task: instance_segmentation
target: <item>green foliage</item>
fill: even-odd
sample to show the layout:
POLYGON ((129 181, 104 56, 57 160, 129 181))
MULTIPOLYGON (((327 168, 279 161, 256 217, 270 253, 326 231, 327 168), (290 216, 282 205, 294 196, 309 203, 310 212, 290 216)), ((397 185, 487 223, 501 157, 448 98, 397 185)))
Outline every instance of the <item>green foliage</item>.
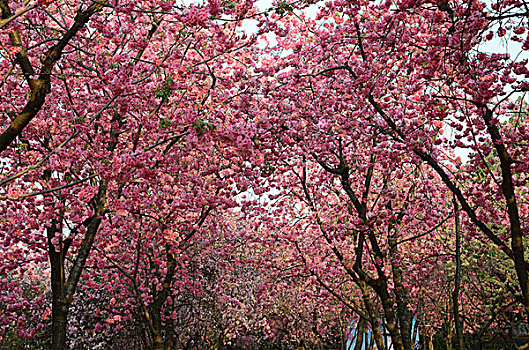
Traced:
POLYGON ((208 132, 208 131, 212 131, 216 129, 216 126, 207 122, 203 121, 199 119, 192 124, 193 127, 195 127, 198 135, 201 136, 208 132))
POLYGON ((166 129, 172 126, 172 122, 169 120, 165 118, 161 118, 159 123, 159 127, 162 129, 166 129))
POLYGON ((293 10, 293 6, 286 2, 282 2, 280 3, 279 3, 276 9, 276 13, 282 15, 280 14, 284 14, 286 12, 292 12, 293 10))
POLYGON ((85 118, 83 116, 79 116, 74 119, 74 124, 83 124, 85 122, 85 118))
POLYGON ((172 95, 172 90, 171 86, 174 82, 172 78, 170 77, 169 77, 162 86, 154 90, 156 97, 161 98, 164 102, 168 102, 168 98, 172 95))
POLYGON ((234 2, 232 1, 223 1, 223 6, 227 7, 231 9, 234 9, 236 6, 234 2))

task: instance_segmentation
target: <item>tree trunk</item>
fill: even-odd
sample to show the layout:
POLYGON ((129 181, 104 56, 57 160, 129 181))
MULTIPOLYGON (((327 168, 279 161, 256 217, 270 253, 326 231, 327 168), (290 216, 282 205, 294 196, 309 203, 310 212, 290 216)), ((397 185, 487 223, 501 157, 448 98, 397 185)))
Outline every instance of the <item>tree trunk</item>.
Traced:
POLYGON ((76 258, 69 273, 67 281, 65 274, 64 261, 72 240, 68 239, 64 240, 60 239, 57 246, 59 252, 51 241, 59 231, 59 223, 53 219, 51 227, 47 229, 48 250, 51 272, 52 302, 52 350, 62 350, 66 349, 68 313, 71 304, 80 278, 100 224, 106 208, 106 193, 107 185, 106 181, 102 180, 99 187, 96 203, 96 207, 94 215, 82 224, 87 225, 87 230, 80 247, 79 247, 76 258))
POLYGON ((168 318, 166 322, 165 329, 165 349, 167 350, 171 350, 176 348, 177 340, 174 327, 174 321, 172 318, 168 318))
POLYGON ((370 322, 373 336, 378 349, 382 350, 386 350, 386 344, 382 335, 380 328, 380 324, 378 322, 380 318, 378 314, 375 310, 373 304, 367 291, 367 285, 359 280, 358 284, 361 290, 364 303, 367 313, 370 318, 370 322))
POLYGON ((64 249, 62 244, 62 240, 60 240, 58 245, 59 251, 57 252, 52 240, 59 231, 57 220, 52 220, 52 226, 47 229, 48 250, 51 272, 52 304, 52 350, 61 350, 66 349, 66 338, 68 306, 65 299, 64 290, 65 285, 64 264, 64 249))
POLYGON ((452 329, 452 322, 450 310, 451 306, 451 302, 449 300, 448 305, 446 327, 446 338, 445 342, 446 350, 452 350, 452 340, 453 336, 452 329))
POLYGON ((409 350, 404 348, 402 337, 400 330, 397 324, 397 319, 393 303, 387 290, 387 284, 384 286, 379 286, 378 289, 379 289, 377 294, 380 296, 386 320, 386 325, 391 337, 391 340, 393 345, 393 349, 398 350, 409 350))
POLYGON ((366 329, 366 320, 362 318, 360 318, 357 327, 357 332, 356 341, 355 345, 354 350, 360 350, 363 348, 364 340, 364 336, 366 329))
MULTIPOLYGON (((398 263, 394 262, 395 259, 391 259, 391 265, 393 276, 395 297, 397 306, 397 315, 399 323, 399 327, 403 344, 405 350, 412 350, 413 346, 411 337, 412 325, 412 314, 408 306, 408 302, 407 291, 403 283, 403 275, 402 270, 398 263)), ((394 258, 400 258, 396 239, 392 238, 389 240, 391 257, 394 258)))
POLYGON ((63 300, 57 300, 55 297, 52 304, 52 344, 52 350, 63 350, 67 349, 66 337, 67 333, 67 317, 69 308, 67 304, 64 300, 64 298, 59 298, 63 300))
POLYGON ((162 285, 162 290, 154 295, 150 314, 152 318, 153 334, 153 348, 156 350, 164 350, 164 340, 162 334, 163 329, 162 322, 162 312, 163 306, 171 292, 171 286, 176 270, 176 259, 173 253, 171 253, 171 247, 166 244, 167 272, 162 285))
POLYGON ((483 109, 483 119, 487 127, 488 132, 492 140, 500 162, 502 180, 501 185, 502 193, 505 199, 507 212, 509 218, 511 235, 511 245, 516 271, 524 302, 528 317, 529 315, 529 277, 524 253, 523 232, 518 208, 515 188, 511 166, 514 161, 507 149, 503 141, 499 128, 493 121, 493 111, 485 106, 481 106, 483 109))
POLYGON ((462 331, 462 325, 459 316, 459 294, 461 279, 461 262, 460 231, 459 212, 458 203, 455 195, 453 200, 454 206, 455 222, 456 244, 456 270, 455 275, 454 290, 452 294, 453 311, 456 336, 456 350, 464 350, 464 343, 462 331))
POLYGON ((156 350, 164 350, 164 343, 163 338, 160 334, 156 334, 153 340, 153 349, 156 350))

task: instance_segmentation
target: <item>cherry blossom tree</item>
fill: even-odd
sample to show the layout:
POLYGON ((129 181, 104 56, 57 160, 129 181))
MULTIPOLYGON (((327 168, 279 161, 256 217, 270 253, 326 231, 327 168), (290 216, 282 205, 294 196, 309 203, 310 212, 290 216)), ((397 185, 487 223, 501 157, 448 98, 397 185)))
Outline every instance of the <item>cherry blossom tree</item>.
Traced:
MULTIPOLYGON (((527 296, 526 262, 523 257, 523 202, 517 203, 525 192, 524 144, 519 142, 525 136, 523 99, 518 102, 510 96, 525 89, 526 61, 517 60, 507 54, 485 53, 483 43, 494 37, 494 32, 487 34, 498 22, 507 20, 510 33, 507 37, 512 42, 524 42, 525 22, 514 3, 497 3, 488 9, 485 3, 472 1, 453 4, 447 2, 409 1, 380 3, 335 1, 321 6, 316 21, 299 15, 290 8, 276 15, 275 25, 280 29, 277 48, 292 50, 284 55, 276 54, 270 49, 269 59, 260 70, 265 75, 276 75, 280 85, 298 94, 300 106, 294 106, 291 98, 283 107, 279 103, 286 98, 284 92, 274 95, 279 111, 285 113, 306 113, 317 119, 322 128, 329 128, 334 118, 345 108, 351 115, 338 124, 347 130, 347 121, 363 130, 370 129, 389 137, 384 145, 388 150, 407 150, 415 163, 424 163, 431 167, 460 203, 462 209, 483 235, 514 261, 521 291, 527 296), (461 167, 461 162, 449 149, 469 150, 470 165, 457 174, 453 171, 461 167), (477 187, 465 188, 474 180, 473 175, 479 168, 486 173, 477 187), (509 222, 508 236, 494 227, 494 223, 509 222), (514 117, 516 127, 501 122, 514 117), (499 201, 498 192, 504 197, 502 205, 491 205, 499 201), (311 110, 316 102, 320 113, 311 110)), ((293 134, 306 125, 296 117, 294 123, 284 125, 286 134, 293 134)), ((507 34, 505 28, 499 28, 497 35, 504 38, 507 34)), ((273 86, 262 90, 265 95, 275 90, 273 86)))
MULTIPOLYGON (((4 38, 10 37, 10 45, 4 48, 2 65, 4 94, 11 97, 2 103, 4 133, 1 137, 2 163, 2 198, 1 223, 6 255, 19 263, 2 266, 4 272, 25 271, 34 264, 49 260, 52 303, 51 311, 53 348, 66 348, 68 313, 93 248, 134 242, 128 235, 141 224, 141 216, 165 203, 166 217, 153 216, 154 220, 169 222, 171 226, 189 224, 190 228, 177 230, 183 235, 173 239, 187 241, 193 237, 191 218, 197 209, 199 213, 197 225, 204 220, 212 207, 230 204, 232 181, 219 173, 225 170, 222 162, 210 163, 200 155, 209 156, 216 146, 208 136, 218 128, 218 137, 233 141, 229 146, 238 148, 236 130, 224 130, 229 115, 222 106, 236 80, 226 78, 237 74, 239 49, 253 41, 237 31, 241 19, 253 13, 252 2, 222 5, 216 2, 203 5, 180 6, 172 2, 143 1, 97 3, 79 8, 67 2, 11 4, 4 0, 2 7, 4 38), (203 198, 204 174, 210 175, 207 185, 217 188, 203 198), (184 211, 183 216, 172 216, 176 209, 184 211), (122 226, 116 232, 115 222, 122 226), (130 215, 132 220, 119 219, 130 215)), ((7 302, 18 305, 18 296, 13 289, 7 302)), ((91 264, 100 266, 103 255, 99 254, 91 264)), ((152 228, 162 235, 171 235, 162 227, 152 228)), ((177 246, 172 245, 166 253, 169 257, 177 246)), ((24 323, 20 318, 19 329, 24 333, 24 323)), ((2 324, 12 326, 12 321, 8 319, 2 324)))

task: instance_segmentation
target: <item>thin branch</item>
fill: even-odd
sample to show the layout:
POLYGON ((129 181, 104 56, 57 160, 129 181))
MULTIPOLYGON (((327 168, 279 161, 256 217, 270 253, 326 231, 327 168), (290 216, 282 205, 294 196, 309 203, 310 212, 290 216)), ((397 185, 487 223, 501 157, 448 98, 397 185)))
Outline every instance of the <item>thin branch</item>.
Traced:
MULTIPOLYGON (((21 195, 16 198, 17 199, 25 198, 38 195, 42 195, 61 190, 67 188, 72 187, 78 184, 89 180, 92 179, 98 175, 94 174, 84 178, 71 183, 66 184, 64 185, 49 189, 30 193, 21 195)), ((0 196, 0 199, 3 200, 8 199, 8 195, 2 195, 4 196, 0 196)))
MULTIPOLYGON (((46 54, 42 59, 42 67, 37 79, 32 78, 35 74, 23 47, 20 37, 16 31, 10 33, 10 38, 13 45, 22 48, 17 54, 17 60, 30 87, 29 98, 26 104, 11 124, 0 136, 0 152, 3 152, 23 130, 41 109, 45 102, 47 94, 51 91, 51 73, 54 67, 59 60, 66 46, 77 33, 89 20, 91 16, 100 11, 104 7, 100 4, 93 3, 85 11, 77 13, 74 23, 57 44, 50 48, 46 54)), ((6 0, 1 0, 0 5, 2 12, 2 18, 11 14, 6 0)))
POLYGON ((5 19, 0 20, 0 29, 15 19, 29 11, 36 7, 36 5, 32 5, 25 8, 19 9, 13 14, 9 17, 5 19))

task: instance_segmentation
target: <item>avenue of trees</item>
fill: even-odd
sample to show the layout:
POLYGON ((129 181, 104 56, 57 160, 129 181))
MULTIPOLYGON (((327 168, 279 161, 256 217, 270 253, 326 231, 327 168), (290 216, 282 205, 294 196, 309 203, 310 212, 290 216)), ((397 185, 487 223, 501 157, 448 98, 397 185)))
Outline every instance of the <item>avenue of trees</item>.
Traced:
POLYGON ((527 242, 529 211, 529 107, 525 93, 529 90, 529 3, 524 0, 294 0, 283 1, 225 0, 189 1, 163 0, 0 0, 0 349, 328 349, 366 348, 412 350, 418 341, 424 349, 529 348, 516 342, 529 326, 529 262, 527 242))

